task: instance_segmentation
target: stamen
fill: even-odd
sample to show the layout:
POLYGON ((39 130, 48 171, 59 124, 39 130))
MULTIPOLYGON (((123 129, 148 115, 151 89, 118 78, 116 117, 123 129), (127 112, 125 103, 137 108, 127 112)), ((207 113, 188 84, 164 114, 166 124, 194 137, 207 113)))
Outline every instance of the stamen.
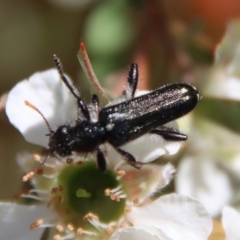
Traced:
MULTIPOLYGON (((71 224, 68 224, 67 227, 67 229, 65 230, 66 235, 62 236, 58 234, 56 234, 53 238, 53 240, 60 240, 75 239, 77 235, 78 236, 82 236, 84 233, 89 235, 93 235, 97 236, 97 234, 92 232, 85 231, 81 228, 78 228, 76 232, 71 232, 75 229, 74 228, 71 224)), ((60 225, 56 226, 56 229, 61 232, 65 231, 63 230, 65 229, 60 225)))
POLYGON ((121 188, 122 190, 122 186, 120 184, 119 186, 113 189, 111 189, 112 194, 113 193, 118 192, 121 188))
POLYGON ((72 164, 73 163, 73 159, 69 158, 67 158, 66 161, 67 164, 72 164))
POLYGON ((123 170, 118 170, 117 173, 118 177, 120 177, 120 178, 126 175, 126 172, 123 170))
POLYGON ((63 190, 63 186, 59 185, 58 187, 53 187, 51 191, 51 194, 57 194, 58 192, 62 192, 63 190))
POLYGON ((104 192, 105 196, 110 196, 111 192, 112 191, 108 188, 107 190, 106 188, 104 192))
POLYGON ((25 194, 21 194, 21 197, 30 199, 34 199, 34 200, 46 202, 47 200, 39 196, 28 194, 30 195, 25 194))
POLYGON ((43 224, 44 220, 43 222, 43 219, 39 219, 37 220, 30 225, 30 229, 33 230, 37 229, 38 228, 47 228, 55 226, 54 224, 43 224))
POLYGON ((62 195, 60 196, 56 196, 51 199, 48 203, 47 207, 51 207, 50 206, 53 202, 55 200, 59 201, 57 202, 59 203, 63 203, 64 199, 62 195))
POLYGON ((23 182, 26 182, 27 181, 35 175, 35 174, 41 172, 39 171, 43 171, 42 169, 45 164, 46 160, 51 156, 49 154, 40 164, 37 168, 29 173, 26 174, 23 178, 23 182))
POLYGON ((38 219, 30 225, 31 230, 32 229, 43 228, 51 228, 56 227, 56 224, 55 223, 51 223, 44 221, 46 220, 40 219, 38 219))
POLYGON ((78 228, 76 232, 77 236, 81 236, 83 233, 83 229, 82 228, 78 228))
POLYGON ((35 173, 36 172, 32 171, 30 172, 24 176, 23 175, 22 181, 25 182, 27 181, 35 175, 35 173))
POLYGON ((110 199, 118 202, 120 201, 120 199, 119 195, 111 193, 110 195, 110 199))
POLYGON ((36 229, 40 227, 41 224, 42 226, 43 220, 41 219, 36 220, 34 223, 33 222, 30 226, 31 231, 32 230, 36 229))
POLYGON ((41 228, 51 228, 55 227, 55 224, 54 224, 47 223, 43 224, 40 226, 38 227, 41 228))
POLYGON ((69 231, 73 231, 74 229, 73 225, 69 224, 68 223, 67 228, 69 231))
POLYGON ((73 233, 71 233, 61 238, 61 240, 73 239, 75 236, 75 234, 73 233))
POLYGON ((83 161, 79 161, 75 164, 77 164, 77 166, 82 166, 84 164, 83 161))
POLYGON ((105 189, 104 193, 106 197, 107 196, 110 196, 110 199, 115 201, 119 202, 121 198, 125 198, 128 196, 123 192, 122 187, 120 184, 119 186, 114 189, 105 189))
POLYGON ((33 154, 32 157, 34 160, 39 162, 41 160, 41 156, 38 154, 33 154))
POLYGON ((106 225, 99 222, 98 216, 95 215, 91 213, 89 213, 82 218, 84 219, 82 220, 87 221, 95 227, 96 229, 101 230, 103 228, 105 229, 107 226, 106 225))
POLYGON ((114 171, 117 172, 120 166, 124 164, 126 162, 123 160, 121 160, 118 162, 119 163, 114 166, 114 171))
POLYGON ((96 220, 89 220, 89 223, 93 225, 96 229, 101 230, 101 227, 96 220))
POLYGON ((108 234, 112 234, 114 231, 114 229, 113 228, 109 226, 110 227, 107 227, 106 231, 108 234))
POLYGON ((126 199, 127 197, 127 195, 125 194, 119 194, 119 197, 123 199, 126 199))
POLYGON ((52 187, 51 194, 55 194, 58 193, 59 189, 58 187, 54 187, 53 189, 52 187))
POLYGON ((89 223, 93 225, 96 229, 101 230, 106 228, 107 226, 106 225, 101 223, 98 221, 94 219, 90 220, 89 219, 89 223))
POLYGON ((59 235, 55 235, 53 238, 53 240, 61 240, 61 236, 59 235))
POLYGON ((84 230, 82 228, 78 228, 76 232, 77 237, 78 236, 82 236, 84 234, 88 235, 97 236, 97 233, 84 230))
POLYGON ((130 206, 126 206, 125 208, 125 212, 128 213, 132 211, 131 207, 130 206))
POLYGON ((49 192, 45 190, 36 189, 32 189, 28 192, 31 193, 44 194, 49 194, 49 192))
POLYGON ((63 226, 59 224, 54 228, 59 232, 63 232, 64 230, 63 226))
POLYGON ((42 174, 42 176, 48 179, 53 179, 57 177, 58 175, 58 173, 53 173, 55 174, 42 174))
POLYGON ((138 205, 140 202, 139 198, 137 198, 133 200, 133 203, 136 205, 138 205))
MULTIPOLYGON (((61 225, 59 224, 55 226, 55 228, 58 232, 63 233, 65 232, 64 236, 62 235, 56 234, 53 239, 58 239, 62 240, 67 239, 75 239, 76 236, 82 236, 84 234, 93 236, 97 236, 97 234, 98 233, 84 230, 82 228, 78 228, 75 232, 74 229, 74 228, 72 224, 68 224, 64 230, 64 227, 61 225)), ((91 215, 90 213, 89 215, 91 215)))
POLYGON ((125 221, 123 221, 119 226, 119 228, 124 228, 128 226, 127 222, 125 221))
POLYGON ((83 218, 84 221, 95 220, 99 221, 98 220, 98 217, 95 215, 91 213, 87 213, 89 214, 86 214, 83 218))
POLYGON ((54 169, 56 168, 56 165, 55 164, 47 163, 45 161, 44 167, 46 167, 54 169))

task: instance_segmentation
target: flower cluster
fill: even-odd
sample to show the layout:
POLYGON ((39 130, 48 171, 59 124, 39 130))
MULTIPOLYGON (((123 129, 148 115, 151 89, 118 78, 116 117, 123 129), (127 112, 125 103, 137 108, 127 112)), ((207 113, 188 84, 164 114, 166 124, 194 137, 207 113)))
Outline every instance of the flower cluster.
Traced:
MULTIPOLYGON (((76 239, 161 239, 180 239, 203 240, 208 238, 212 228, 212 220, 200 203, 188 197, 175 194, 166 195, 156 199, 154 197, 172 180, 175 170, 171 164, 161 166, 154 164, 145 164, 140 171, 125 163, 117 153, 106 143, 100 147, 107 157, 108 169, 105 173, 100 172, 96 167, 93 155, 83 156, 75 156, 65 159, 58 159, 54 157, 49 157, 42 168, 35 175, 32 171, 44 160, 45 156, 40 154, 19 154, 18 163, 26 174, 24 180, 31 179, 33 188, 19 194, 20 197, 35 200, 31 206, 4 203, 0 205, 2 220, 1 226, 5 227, 3 239, 39 239, 45 228, 50 228, 49 237, 55 240, 76 239), (11 232, 8 222, 15 222, 17 227, 11 232), (28 230, 27 223, 33 231, 28 230), (8 212, 4 211, 7 207, 8 212)), ((75 100, 60 79, 57 71, 52 69, 44 72, 34 74, 30 78, 19 83, 9 92, 6 107, 6 112, 10 121, 23 135, 27 141, 48 148, 48 129, 40 114, 27 106, 25 102, 27 101, 44 115, 52 129, 57 127, 61 124, 70 123, 77 117, 78 111, 75 100)), ((125 145, 123 149, 134 155, 139 162, 147 163, 151 162, 163 154, 174 154, 180 149, 180 142, 166 142, 159 136, 153 136, 146 135, 125 145)), ((174 121, 171 126, 178 127, 174 121)))
POLYGON ((229 23, 226 33, 222 41, 217 47, 215 53, 215 62, 208 72, 201 72, 207 75, 198 80, 202 81, 200 91, 203 95, 203 99, 192 116, 194 126, 191 132, 192 139, 194 139, 194 143, 190 146, 180 162, 176 179, 176 191, 180 194, 184 194, 200 201, 212 216, 217 217, 220 215, 224 206, 230 204, 234 204, 239 210, 239 185, 234 183, 239 182, 240 162, 240 153, 239 149, 240 141, 239 129, 240 87, 240 74, 239 70, 240 58, 240 20, 229 23))

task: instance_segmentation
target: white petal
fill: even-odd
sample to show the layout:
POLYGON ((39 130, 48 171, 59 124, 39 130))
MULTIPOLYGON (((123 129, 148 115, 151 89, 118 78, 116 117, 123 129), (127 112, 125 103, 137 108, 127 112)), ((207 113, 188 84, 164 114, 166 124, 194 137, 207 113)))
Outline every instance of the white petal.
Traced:
POLYGON ((219 72, 219 74, 216 70, 214 78, 217 81, 209 81, 209 83, 205 90, 205 94, 209 96, 218 98, 222 99, 226 99, 239 101, 240 99, 240 78, 234 77, 236 76, 230 76, 225 73, 221 71, 222 69, 219 72), (217 85, 218 87, 215 86, 217 85))
POLYGON ((147 134, 134 140, 123 146, 122 149, 132 154, 136 159, 138 161, 145 163, 147 163, 155 160, 159 157, 165 154, 171 155, 176 154, 179 150, 181 146, 182 142, 170 142, 165 140, 160 136, 152 134, 147 134))
POLYGON ((125 175, 121 178, 127 190, 128 200, 133 201, 138 198, 140 203, 147 199, 153 194, 160 191, 163 188, 171 181, 175 172, 174 168, 171 164, 167 164, 163 166, 161 166, 154 164, 149 164, 142 166, 141 170, 134 168, 128 164, 120 167, 125 171, 125 175))
POLYGON ((201 202, 212 216, 217 216, 221 211, 224 206, 229 202, 233 195, 233 190, 231 186, 230 180, 227 174, 218 166, 216 162, 209 158, 204 158, 203 156, 199 158, 194 157, 190 157, 183 160, 180 164, 176 178, 176 188, 178 193, 194 198, 201 202))
MULTIPOLYGON (((126 151, 133 155, 137 161, 144 163, 148 163, 153 161, 157 159, 159 157, 165 154, 171 155, 176 154, 179 150, 181 146, 182 142, 178 141, 177 142, 169 141, 164 140, 161 136, 154 134, 146 134, 122 146, 121 148, 126 151)), ((106 147, 108 161, 113 163, 113 166, 117 164, 121 161, 123 161, 123 159, 109 144, 105 144, 105 149, 106 147)), ((165 125, 163 125, 169 127, 173 128, 178 129, 178 126, 176 120, 165 125)))
POLYGON ((215 66, 212 71, 212 75, 206 85, 204 90, 206 94, 212 97, 215 97, 223 99, 224 98, 232 100, 240 100, 240 73, 239 69, 240 57, 240 47, 239 36, 240 38, 239 29, 239 21, 233 21, 228 24, 226 32, 222 40, 218 46, 215 52, 215 66))
POLYGON ((230 207, 227 206, 223 208, 222 215, 222 223, 225 230, 226 236, 226 240, 240 240, 240 213, 238 212, 234 209, 230 207))
POLYGON ((164 196, 160 198, 148 205, 143 207, 132 207, 132 211, 128 215, 128 219, 135 225, 147 225, 161 230, 169 239, 180 240, 184 239, 199 240, 206 240, 210 234, 212 230, 212 221, 209 215, 206 211, 204 207, 198 202, 185 196, 174 194, 170 194, 164 196))
POLYGON ((5 203, 1 202, 0 205, 0 239, 3 240, 34 240, 39 240, 44 230, 42 228, 34 230, 30 230, 30 225, 35 221, 40 218, 46 216, 49 210, 44 206, 30 206, 20 205, 12 203, 5 203))
POLYGON ((131 227, 123 228, 114 233, 111 237, 110 240, 125 240, 129 239, 134 240, 168 240, 167 238, 163 236, 161 232, 157 230, 158 229, 136 226, 138 227, 131 227))
POLYGON ((10 121, 24 136, 27 141, 46 147, 48 146, 48 137, 44 135, 50 132, 49 131, 42 117, 36 111, 25 105, 24 101, 28 101, 38 109, 46 118, 52 128, 56 128, 61 124, 74 120, 77 115, 77 106, 76 101, 68 89, 61 80, 56 69, 51 69, 46 71, 36 73, 27 80, 24 80, 20 82, 9 92, 6 107, 6 112, 10 121))

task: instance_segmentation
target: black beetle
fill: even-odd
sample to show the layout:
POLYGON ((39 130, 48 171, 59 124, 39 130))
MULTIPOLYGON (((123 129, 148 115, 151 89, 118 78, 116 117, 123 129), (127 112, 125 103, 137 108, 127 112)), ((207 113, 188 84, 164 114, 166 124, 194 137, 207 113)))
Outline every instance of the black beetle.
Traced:
POLYGON ((106 162, 105 157, 99 146, 106 142, 112 145, 116 150, 128 163, 137 168, 141 167, 142 163, 136 161, 135 157, 121 148, 125 144, 140 137, 145 134, 156 134, 161 136, 168 141, 183 141, 187 140, 187 135, 181 133, 175 129, 167 128, 164 124, 181 117, 193 110, 200 98, 199 93, 196 88, 186 83, 169 84, 141 96, 135 97, 138 81, 138 64, 132 64, 128 75, 127 86, 121 98, 110 105, 100 109, 99 106, 99 98, 95 95, 92 96, 92 104, 88 105, 83 102, 77 90, 69 79, 65 75, 60 61, 55 54, 53 58, 59 72, 61 78, 66 85, 77 100, 78 107, 82 116, 73 123, 59 126, 55 131, 50 129, 49 138, 49 154, 56 154, 62 157, 70 157, 73 152, 84 153, 95 152, 99 169, 104 172, 106 169, 106 162))

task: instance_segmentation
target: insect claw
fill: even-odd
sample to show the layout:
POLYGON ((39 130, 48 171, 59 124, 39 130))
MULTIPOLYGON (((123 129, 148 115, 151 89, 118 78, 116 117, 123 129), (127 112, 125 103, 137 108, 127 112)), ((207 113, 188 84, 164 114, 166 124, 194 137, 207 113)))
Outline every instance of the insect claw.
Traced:
POLYGON ((128 162, 130 165, 137 169, 141 169, 141 167, 142 167, 144 163, 140 162, 128 162))

